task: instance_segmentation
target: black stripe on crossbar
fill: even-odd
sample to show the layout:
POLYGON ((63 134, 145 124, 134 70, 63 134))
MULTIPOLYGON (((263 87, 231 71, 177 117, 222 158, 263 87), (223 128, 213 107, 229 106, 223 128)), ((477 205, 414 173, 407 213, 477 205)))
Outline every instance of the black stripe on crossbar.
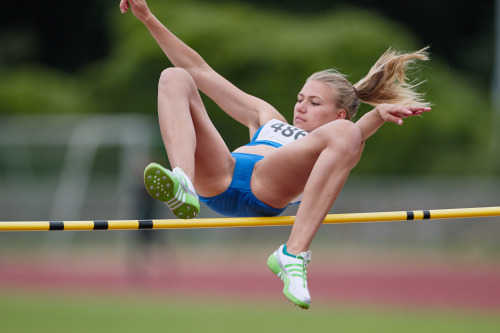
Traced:
POLYGON ((430 211, 428 210, 424 210, 423 213, 423 219, 430 219, 431 217, 430 211))
POLYGON ((412 211, 408 211, 406 212, 407 214, 407 220, 414 220, 414 212, 412 211))
POLYGON ((106 220, 97 220, 95 221, 94 222, 94 226, 93 230, 108 230, 108 221, 106 220))
POLYGON ((153 229, 153 221, 151 220, 139 220, 139 225, 138 229, 153 229))
POLYGON ((49 230, 64 230, 64 222, 62 221, 49 221, 49 230))

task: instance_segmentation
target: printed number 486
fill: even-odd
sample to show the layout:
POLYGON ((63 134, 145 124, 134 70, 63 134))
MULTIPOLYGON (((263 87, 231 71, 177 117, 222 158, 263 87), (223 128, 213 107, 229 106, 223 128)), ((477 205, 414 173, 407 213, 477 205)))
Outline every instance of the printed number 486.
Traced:
POLYGON ((279 123, 271 126, 271 128, 273 128, 275 132, 280 132, 281 130, 281 134, 285 137, 290 137, 294 135, 294 140, 296 140, 303 136, 306 136, 307 133, 304 131, 292 126, 284 124, 285 123, 279 123))

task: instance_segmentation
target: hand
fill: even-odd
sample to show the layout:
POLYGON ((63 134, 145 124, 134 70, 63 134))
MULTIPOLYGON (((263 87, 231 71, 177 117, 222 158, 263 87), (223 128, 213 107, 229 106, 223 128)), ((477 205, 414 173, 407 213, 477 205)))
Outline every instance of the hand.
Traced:
POLYGON ((392 122, 402 126, 403 122, 402 118, 406 118, 412 116, 420 115, 424 112, 432 111, 430 107, 414 106, 408 106, 389 104, 381 104, 376 107, 378 111, 380 116, 383 120, 387 122, 392 122))
POLYGON ((120 0, 120 2, 119 7, 122 13, 126 13, 131 7, 133 13, 138 19, 142 21, 151 14, 151 13, 145 0, 120 0))

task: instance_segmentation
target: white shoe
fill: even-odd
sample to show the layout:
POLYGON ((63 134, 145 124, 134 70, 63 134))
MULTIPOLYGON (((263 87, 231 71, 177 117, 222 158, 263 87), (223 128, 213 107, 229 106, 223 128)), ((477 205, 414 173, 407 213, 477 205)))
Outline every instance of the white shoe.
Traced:
POLYGON ((297 305, 305 309, 310 308, 311 298, 307 286, 307 273, 306 268, 311 259, 311 252, 309 251, 301 253, 295 257, 293 257, 284 253, 284 245, 282 245, 268 258, 267 265, 284 283, 283 293, 288 299, 297 305))

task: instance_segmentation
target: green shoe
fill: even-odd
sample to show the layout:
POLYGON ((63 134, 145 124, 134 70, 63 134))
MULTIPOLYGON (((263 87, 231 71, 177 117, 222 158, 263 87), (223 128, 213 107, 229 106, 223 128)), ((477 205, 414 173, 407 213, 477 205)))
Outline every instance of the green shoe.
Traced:
POLYGON ((311 257, 311 252, 309 251, 301 253, 295 257, 285 254, 283 250, 284 246, 283 244, 268 258, 267 265, 284 283, 283 294, 291 301, 298 306, 307 310, 310 306, 311 300, 307 285, 307 274, 306 269, 311 257))
POLYGON ((144 175, 144 180, 147 191, 150 195, 166 204, 173 212, 176 217, 183 219, 190 219, 196 217, 200 210, 200 206, 198 198, 187 177, 181 169, 177 168, 172 172, 156 163, 151 163, 145 168, 144 175))

